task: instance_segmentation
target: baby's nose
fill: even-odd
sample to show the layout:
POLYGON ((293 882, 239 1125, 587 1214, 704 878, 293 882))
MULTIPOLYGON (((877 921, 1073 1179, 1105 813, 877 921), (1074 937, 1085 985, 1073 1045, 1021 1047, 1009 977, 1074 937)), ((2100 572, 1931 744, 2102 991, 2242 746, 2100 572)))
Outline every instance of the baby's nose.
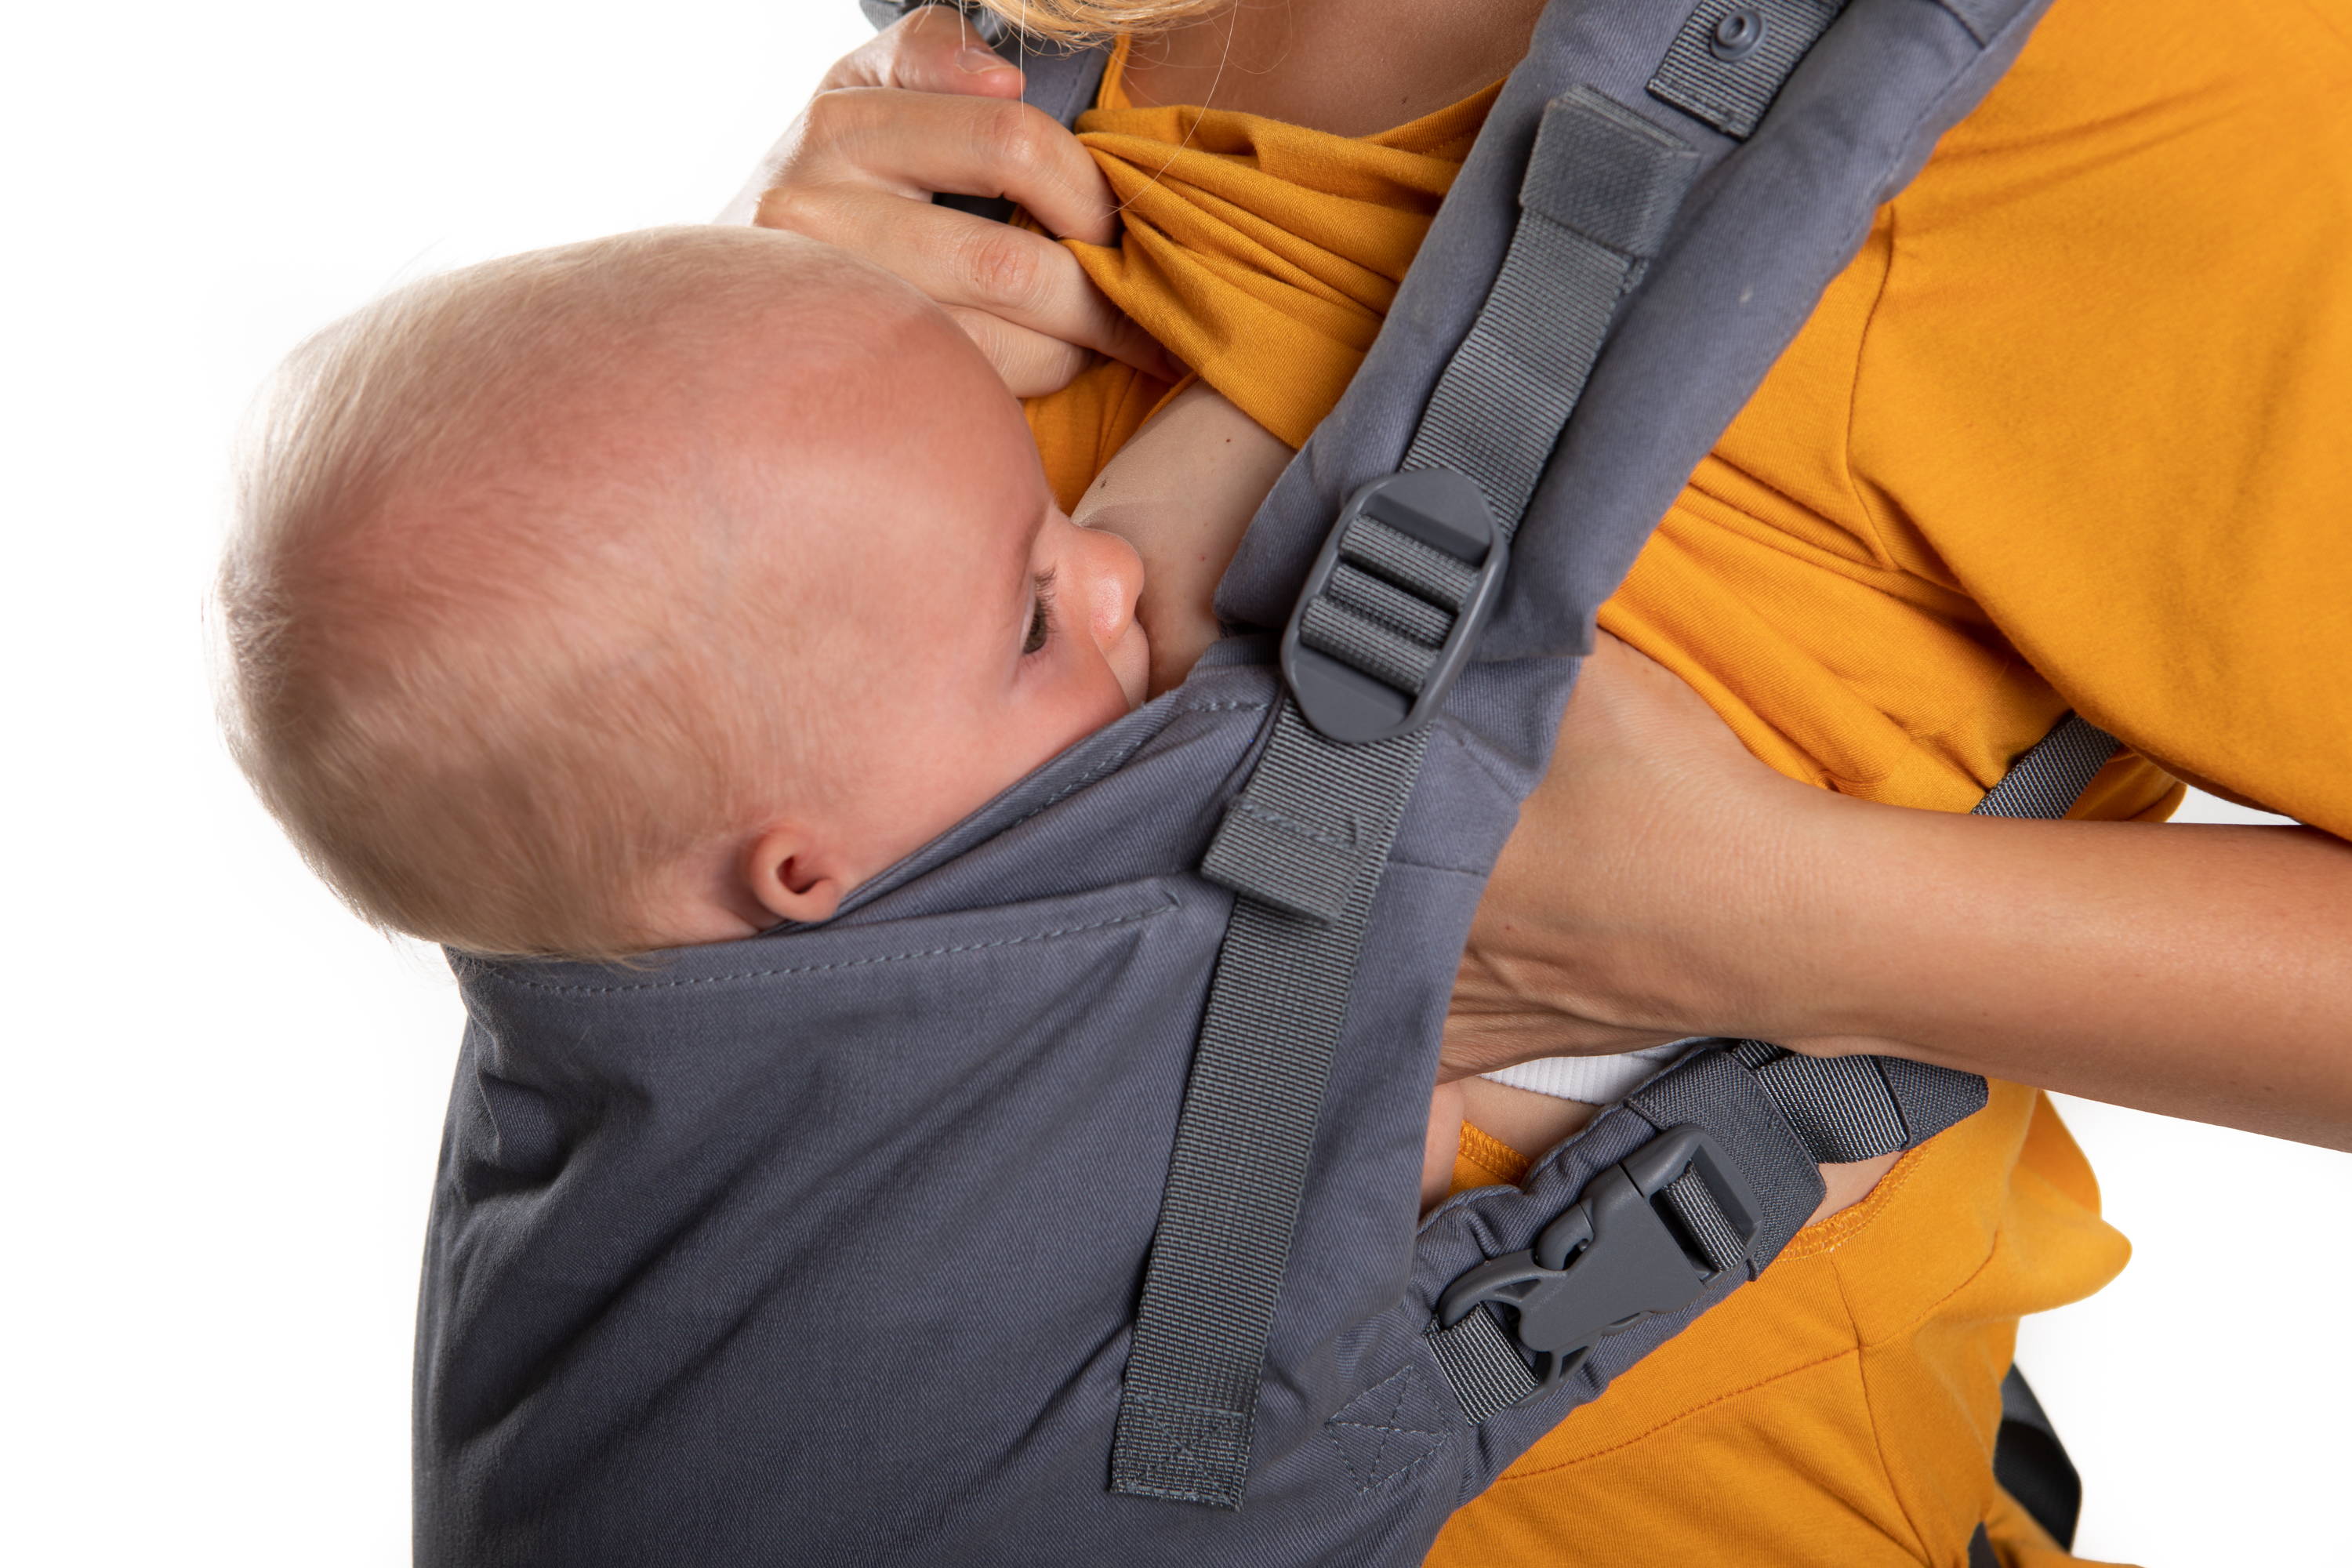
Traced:
POLYGON ((1117 534, 1084 527, 1078 531, 1087 559, 1091 619, 1098 644, 1107 648, 1123 637, 1133 625, 1144 578, 1140 556, 1130 543, 1117 534))

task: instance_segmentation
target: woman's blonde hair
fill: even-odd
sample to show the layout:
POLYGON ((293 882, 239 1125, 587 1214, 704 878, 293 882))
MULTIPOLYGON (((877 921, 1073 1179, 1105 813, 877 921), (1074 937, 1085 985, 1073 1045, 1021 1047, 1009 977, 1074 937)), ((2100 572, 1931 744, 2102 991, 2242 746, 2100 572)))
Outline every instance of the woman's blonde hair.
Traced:
POLYGON ((1163 30, 1226 9, 1234 0, 979 0, 979 4, 1031 37, 1065 44, 1089 44, 1120 37, 1163 30))

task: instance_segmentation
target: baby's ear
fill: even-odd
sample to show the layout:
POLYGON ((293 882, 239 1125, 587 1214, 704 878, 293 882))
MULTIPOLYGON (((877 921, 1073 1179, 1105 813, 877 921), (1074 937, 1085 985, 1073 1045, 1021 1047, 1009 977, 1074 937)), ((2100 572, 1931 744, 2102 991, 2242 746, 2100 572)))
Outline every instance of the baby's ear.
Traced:
POLYGON ((815 846, 812 834, 799 825, 788 822, 774 825, 762 831, 745 851, 740 874, 745 889, 760 906, 780 920, 814 924, 832 918, 847 889, 846 881, 815 846))

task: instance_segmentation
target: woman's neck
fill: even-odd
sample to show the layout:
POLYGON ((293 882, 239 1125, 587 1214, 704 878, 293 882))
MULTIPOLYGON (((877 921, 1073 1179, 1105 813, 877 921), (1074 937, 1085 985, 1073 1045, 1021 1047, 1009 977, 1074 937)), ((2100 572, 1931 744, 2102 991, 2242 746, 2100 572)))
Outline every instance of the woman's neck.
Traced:
POLYGON ((1344 135, 1369 135, 1422 117, 1469 96, 1507 72, 1524 53, 1544 0, 1244 0, 1208 18, 1133 44, 1123 80, 1130 100, 1139 105, 1192 104, 1251 113, 1344 135))

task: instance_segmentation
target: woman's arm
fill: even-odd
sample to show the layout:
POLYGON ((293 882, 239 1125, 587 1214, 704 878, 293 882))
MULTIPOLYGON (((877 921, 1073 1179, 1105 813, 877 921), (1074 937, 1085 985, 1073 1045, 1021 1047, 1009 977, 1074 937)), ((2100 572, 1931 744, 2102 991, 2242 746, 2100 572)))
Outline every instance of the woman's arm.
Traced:
POLYGON ((1504 854, 1474 929, 1448 1032, 1448 1070, 1468 1075, 1545 1054, 1612 1050, 1689 1034, 1761 1037, 1816 1055, 1878 1051, 2328 1146, 2352 1148, 2352 847, 2312 829, 2006 820, 1898 808, 1839 796, 1787 779, 1755 762, 1681 681, 1606 637, 1567 718, 1556 763, 1504 854))
POLYGON ((1815 934, 1812 982, 1822 989, 1784 1043, 1814 1055, 1842 1054, 1887 1040, 1895 1054, 2162 1112, 2352 1151, 2352 847, 2312 828, 1990 820, 1842 801, 1833 847, 1825 837, 1803 923, 1815 934))

